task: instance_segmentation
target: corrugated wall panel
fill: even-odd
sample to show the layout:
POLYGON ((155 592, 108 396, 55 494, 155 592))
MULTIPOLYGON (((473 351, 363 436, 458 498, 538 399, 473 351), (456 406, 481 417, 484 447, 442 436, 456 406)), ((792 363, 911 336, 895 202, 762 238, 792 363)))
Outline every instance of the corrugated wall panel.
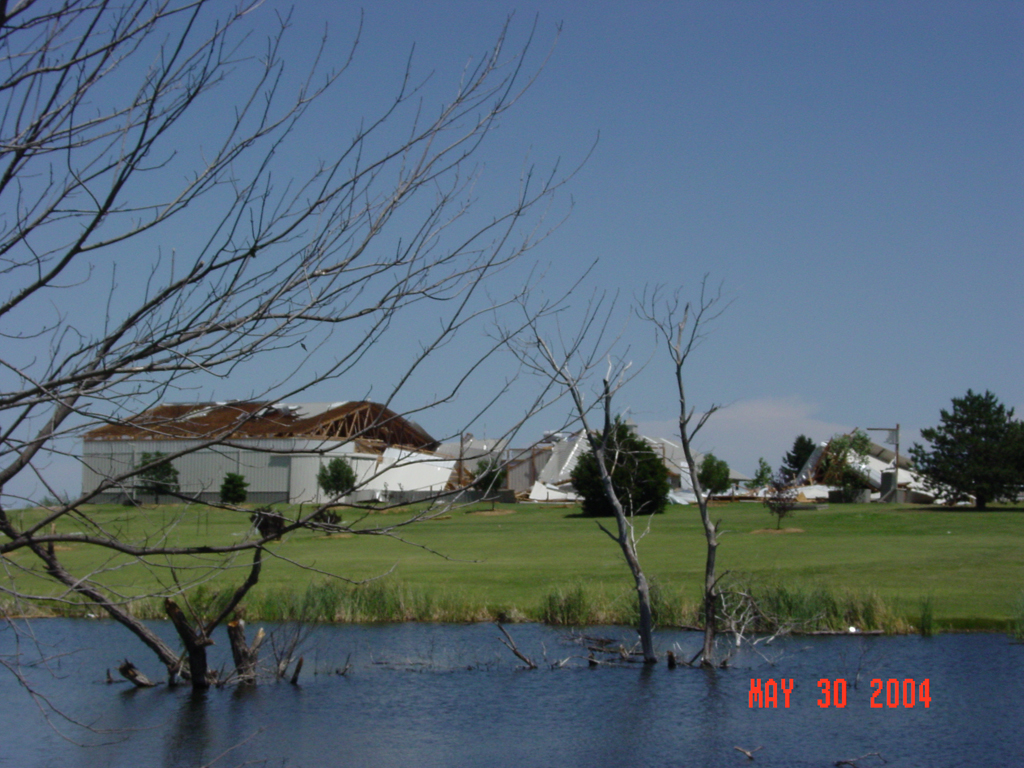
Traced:
MULTIPOLYGON (((291 477, 289 496, 292 503, 319 503, 324 500, 317 481, 317 476, 321 465, 332 458, 332 454, 323 456, 305 454, 292 456, 291 477)), ((357 484, 364 483, 378 472, 380 465, 377 457, 372 455, 335 452, 333 455, 342 455, 356 474, 357 484)))
POLYGON ((317 476, 320 464, 320 457, 316 455, 307 455, 295 455, 291 457, 291 473, 289 487, 289 500, 293 503, 319 503, 319 489, 317 483, 317 476))
POLYGON ((189 495, 194 495, 205 492, 217 494, 227 472, 237 472, 239 451, 230 449, 219 449, 217 450, 203 450, 175 459, 173 464, 179 473, 179 486, 182 493, 189 495))
POLYGON ((546 463, 550 460, 552 453, 550 447, 519 450, 512 450, 507 452, 506 459, 508 463, 506 486, 516 492, 530 491, 546 463))
POLYGON ((357 488, 372 486, 374 477, 383 470, 384 465, 379 456, 363 454, 354 454, 347 458, 356 475, 357 483, 357 488))
MULTIPOLYGON (((96 489, 103 480, 122 474, 136 466, 142 452, 134 441, 95 441, 85 443, 83 447, 83 492, 90 492, 96 489)), ((152 451, 147 444, 146 450, 152 451)))
POLYGON ((121 469, 130 466, 131 456, 131 451, 115 451, 106 445, 102 443, 98 444, 86 444, 83 452, 82 469, 82 487, 83 493, 89 493, 95 490, 102 480, 115 474, 121 469), (127 460, 123 457, 127 456, 127 460))
POLYGON ((246 451, 240 455, 240 467, 239 471, 246 479, 249 484, 248 492, 253 493, 276 492, 284 495, 288 493, 292 457, 287 455, 277 455, 269 453, 246 451))
MULTIPOLYGON (((241 441, 236 445, 204 448, 172 460, 178 472, 181 491, 186 494, 217 493, 227 472, 237 472, 246 478, 249 494, 273 494, 296 501, 314 501, 318 493, 316 477, 321 461, 320 453, 296 453, 303 451, 318 452, 329 448, 330 454, 351 456, 355 445, 319 440, 294 440, 283 438, 241 441), (262 450, 244 450, 257 447, 262 450)), ((174 440, 110 440, 85 442, 83 446, 82 482, 85 492, 94 490, 103 479, 130 469, 139 463, 143 453, 174 453, 200 445, 198 441, 174 440)), ((362 479, 377 468, 376 457, 360 455, 351 459, 358 478, 362 479)))

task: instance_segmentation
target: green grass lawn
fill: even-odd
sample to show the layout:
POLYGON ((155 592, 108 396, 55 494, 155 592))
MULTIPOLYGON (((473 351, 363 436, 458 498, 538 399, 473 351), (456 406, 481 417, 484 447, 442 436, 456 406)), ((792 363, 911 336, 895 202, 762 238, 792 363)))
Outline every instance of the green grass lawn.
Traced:
MULTIPOLYGON (((834 505, 827 509, 798 511, 783 522, 789 532, 773 533, 774 520, 760 504, 736 503, 713 507, 714 518, 723 520, 718 571, 727 570, 737 578, 766 581, 808 591, 823 587, 837 593, 874 594, 912 620, 928 598, 938 626, 998 626, 1014 618, 1024 584, 1024 509, 998 507, 986 512, 889 505, 834 505)), ((324 576, 297 568, 292 561, 359 581, 394 569, 392 577, 408 588, 485 608, 492 615, 501 611, 534 618, 552 590, 580 586, 607 601, 630 601, 631 578, 616 545, 590 520, 574 516, 577 510, 523 504, 500 508, 495 515, 485 506, 475 513, 456 511, 442 519, 419 523, 400 532, 407 542, 376 536, 330 537, 311 531, 294 532, 271 546, 258 591, 300 593, 324 576)), ((670 599, 697 604, 704 565, 704 541, 696 507, 674 507, 654 518, 639 547, 643 568, 670 599)), ((128 539, 155 536, 162 526, 174 523, 168 538, 175 543, 226 543, 241 539, 249 527, 247 516, 200 507, 163 506, 139 509, 105 505, 90 509, 90 514, 128 539)), ((59 553, 75 574, 105 566, 121 566, 102 575, 103 582, 127 596, 151 591, 169 576, 160 559, 149 565, 127 563, 121 558, 103 559, 88 547, 72 545, 59 553)), ((36 567, 29 552, 14 553, 7 569, 23 590, 54 591, 49 582, 9 566, 36 567)), ((249 555, 237 560, 238 569, 219 574, 213 585, 230 586, 243 580, 249 555)), ((397 519, 393 513, 372 515, 365 524, 397 519)), ((181 577, 203 572, 200 560, 181 577)), ((38 511, 13 512, 27 520, 38 511)))

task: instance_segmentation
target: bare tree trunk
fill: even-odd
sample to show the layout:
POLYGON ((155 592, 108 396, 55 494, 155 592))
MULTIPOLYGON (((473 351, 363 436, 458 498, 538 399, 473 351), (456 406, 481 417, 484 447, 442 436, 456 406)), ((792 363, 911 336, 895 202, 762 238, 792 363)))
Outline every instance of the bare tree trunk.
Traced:
MULTIPOLYGON (((129 661, 126 658, 118 668, 119 673, 130 682, 137 687, 155 687, 157 683, 152 682, 129 661)), ((108 669, 108 680, 110 682, 109 673, 108 669)))
POLYGON ((701 513, 705 523, 705 532, 707 543, 704 590, 703 616, 704 620, 704 634, 702 656, 702 664, 708 664, 713 657, 717 622, 718 595, 716 588, 715 563, 718 543, 716 525, 711 522, 705 513, 701 513))
POLYGON ((603 381, 602 401, 604 417, 604 430, 600 437, 590 430, 586 418, 584 405, 575 382, 570 388, 589 443, 596 459, 605 495, 614 510, 617 530, 614 534, 598 522, 599 527, 619 545, 633 577, 637 596, 639 617, 638 632, 645 664, 652 664, 658 661, 653 642, 653 615, 651 610, 649 585, 641 566, 634 541, 632 525, 615 490, 605 459, 609 441, 613 433, 611 410, 612 394, 608 378, 603 381))
POLYGON ((194 629, 178 605, 168 597, 165 601, 165 609, 185 647, 188 657, 190 677, 193 689, 199 690, 208 688, 210 684, 209 673, 206 652, 206 647, 214 643, 203 633, 202 628, 194 629))
MULTIPOLYGON (((214 644, 211 636, 214 629, 235 609, 250 589, 257 584, 261 570, 263 547, 258 545, 253 554, 253 560, 248 577, 235 591, 229 601, 215 618, 205 623, 199 617, 195 618, 196 624, 194 628, 177 604, 169 598, 165 600, 165 609, 185 647, 188 656, 191 681, 194 689, 204 689, 210 686, 213 677, 208 668, 206 648, 214 644)), ((256 654, 262 638, 258 637, 254 648, 256 654)), ((244 642, 244 629, 241 636, 244 642)), ((234 639, 231 647, 234 651, 234 639)), ((250 653, 247 647, 246 654, 250 653)))
POLYGON ((641 647, 644 658, 644 663, 650 664, 657 663, 658 659, 653 645, 653 617, 650 602, 649 585, 638 564, 638 570, 634 572, 639 610, 639 634, 641 641, 641 647))
POLYGON ((302 670, 304 663, 304 657, 300 657, 297 662, 292 675, 290 682, 293 686, 298 684, 298 679, 302 670))
MULTIPOLYGON (((56 556, 52 544, 46 547, 35 544, 28 544, 31 551, 43 561, 49 575, 79 594, 84 596, 133 633, 148 647, 152 650, 167 668, 170 678, 178 672, 179 660, 176 654, 155 634, 144 624, 119 605, 110 600, 99 590, 73 576, 65 569, 56 556)), ((3 531, 13 538, 13 532, 3 531)))
POLYGON ((245 622, 239 618, 226 624, 238 681, 244 683, 250 683, 255 682, 260 647, 265 637, 264 629, 259 629, 252 644, 247 643, 245 631, 245 622))
POLYGON ((696 497, 706 540, 706 557, 702 607, 704 634, 701 656, 701 666, 711 666, 713 662, 715 637, 717 628, 719 595, 717 589, 716 564, 718 524, 711 520, 708 508, 708 495, 702 487, 698 477, 699 469, 692 450, 693 439, 709 418, 719 409, 714 404, 694 421, 695 410, 687 404, 683 373, 685 363, 690 354, 705 336, 706 324, 717 318, 723 310, 715 310, 721 296, 720 291, 712 297, 706 296, 707 275, 702 282, 699 302, 695 307, 686 302, 681 320, 675 320, 679 304, 678 294, 666 304, 664 311, 658 308, 661 303, 657 289, 649 297, 645 296, 638 313, 653 324, 666 343, 673 363, 679 403, 679 432, 693 491, 696 497))
MULTIPOLYGON (((610 531, 598 521, 599 528, 620 547, 632 575, 638 602, 639 623, 637 627, 645 665, 658 662, 653 643, 653 617, 650 601, 650 588, 641 566, 636 547, 635 534, 630 516, 626 512, 616 491, 605 458, 613 433, 613 422, 611 414, 613 372, 611 363, 604 379, 599 402, 602 410, 604 429, 600 435, 589 427, 588 414, 591 409, 586 406, 580 386, 583 379, 601 356, 595 350, 588 355, 579 353, 588 329, 595 321, 601 306, 599 302, 589 309, 579 335, 556 356, 551 346, 540 334, 535 314, 522 306, 532 335, 526 347, 518 349, 517 353, 524 366, 546 377, 569 394, 598 468, 605 497, 612 508, 616 522, 616 532, 610 531), (573 373, 569 365, 579 359, 581 367, 580 373, 573 373)), ((618 388, 627 365, 618 370, 618 388)), ((601 333, 595 345, 601 345, 601 333)))
MULTIPOLYGON (((633 577, 637 596, 639 619, 638 631, 645 663, 656 663, 658 659, 654 649, 653 638, 653 616, 650 601, 650 593, 649 584, 642 569, 631 534, 629 522, 613 486, 611 477, 605 465, 605 450, 608 437, 611 433, 610 419, 606 418, 604 435, 599 443, 596 437, 588 435, 601 472, 602 485, 606 496, 614 508, 617 527, 617 535, 612 533, 602 526, 602 530, 618 543, 633 577)), ((610 394, 605 386, 606 414, 610 409, 610 394)))
MULTIPOLYGON (((697 499, 706 540, 706 556, 702 608, 704 632, 701 660, 702 666, 713 666, 714 645, 717 628, 717 610, 718 600, 716 570, 717 538, 717 524, 711 520, 708 508, 708 499, 697 476, 698 470, 691 448, 691 434, 687 429, 687 419, 680 418, 680 432, 694 493, 697 499)), ((681 406, 685 415, 685 397, 680 373, 678 380, 681 406)))

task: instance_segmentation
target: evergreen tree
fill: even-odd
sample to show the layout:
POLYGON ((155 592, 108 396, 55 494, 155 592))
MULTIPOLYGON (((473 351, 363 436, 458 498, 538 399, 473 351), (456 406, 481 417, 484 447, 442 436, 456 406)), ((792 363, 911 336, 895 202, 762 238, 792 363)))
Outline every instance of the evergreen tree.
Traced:
POLYGON ((727 463, 723 460, 717 458, 711 453, 706 453, 703 458, 698 474, 698 478, 704 491, 710 495, 719 495, 728 491, 730 486, 730 471, 727 463))
POLYGON ((785 455, 780 470, 787 480, 791 482, 795 480, 803 466, 813 453, 816 447, 815 441, 805 435, 801 434, 795 439, 792 450, 785 455))
POLYGON ((763 457, 759 458, 757 471, 752 479, 746 483, 746 487, 751 490, 754 490, 768 487, 773 481, 774 477, 773 472, 770 466, 763 457))
POLYGON ((1024 424, 1014 418, 1014 409, 1008 409, 988 390, 982 396, 969 389, 964 397, 952 399, 953 411, 941 410, 939 426, 921 430, 921 436, 931 444, 931 451, 916 443, 909 451, 928 488, 944 497, 952 503, 974 499, 976 508, 983 511, 990 502, 1004 500, 1015 501, 1024 490, 1024 424))
MULTIPOLYGON (((156 504, 159 504, 159 497, 161 493, 172 493, 178 491, 178 471, 169 460, 140 471, 136 476, 137 482, 136 488, 145 493, 150 493, 154 495, 156 504)), ((137 467, 143 467, 154 462, 159 461, 166 455, 161 452, 148 453, 144 452, 141 456, 137 467)))
MULTIPOLYGON (((621 420, 617 419, 611 428, 611 434, 605 453, 605 464, 611 477, 613 487, 626 515, 662 513, 666 505, 669 490, 668 473, 662 460, 645 440, 639 437, 621 420)), ((571 474, 572 484, 582 498, 582 514, 591 517, 614 516, 614 510, 604 491, 597 460, 593 452, 589 451, 581 456, 571 474)))
POLYGON ((473 487, 489 493, 495 493, 506 485, 507 469, 497 458, 478 461, 474 474, 473 487))
POLYGON ((248 484, 245 479, 241 474, 233 473, 227 473, 221 485, 219 495, 221 503, 226 504, 240 504, 246 501, 248 484))
POLYGON ((325 494, 332 499, 349 493, 356 487, 356 479, 355 474, 345 459, 340 457, 334 457, 325 465, 320 466, 317 478, 318 484, 325 494))

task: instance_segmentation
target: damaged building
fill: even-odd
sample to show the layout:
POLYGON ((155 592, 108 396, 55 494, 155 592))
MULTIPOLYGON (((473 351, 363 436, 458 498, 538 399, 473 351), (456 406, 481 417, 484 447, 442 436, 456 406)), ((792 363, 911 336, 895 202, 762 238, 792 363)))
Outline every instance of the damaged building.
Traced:
MULTIPOLYGON (((851 468, 862 478, 865 488, 860 501, 881 501, 903 503, 932 503, 938 500, 933 492, 928 490, 921 479, 913 470, 913 464, 908 456, 900 454, 884 446, 871 442, 868 451, 860 461, 851 463, 851 468)), ((837 489, 823 484, 821 470, 830 442, 826 441, 818 444, 793 481, 799 492, 799 501, 826 501, 835 497, 837 489)))
MULTIPOLYGON (((171 462, 178 472, 179 494, 202 501, 215 501, 226 473, 242 474, 248 483, 248 500, 257 503, 317 503, 324 500, 316 478, 321 466, 335 457, 343 457, 356 473, 357 489, 347 500, 416 500, 447 489, 456 462, 435 453, 440 444, 421 427, 382 405, 367 401, 298 404, 239 401, 210 403, 162 404, 124 421, 105 425, 85 434, 82 460, 84 493, 96 490, 105 479, 118 477, 138 466, 144 453, 181 454, 171 462)), ((119 502, 138 495, 137 480, 128 478, 94 497, 96 503, 119 502)))
MULTIPOLYGON (((590 450, 583 431, 573 433, 557 432, 546 433, 543 439, 529 448, 508 452, 508 483, 510 488, 534 501, 548 502, 575 501, 578 497, 571 483, 571 474, 580 456, 590 450)), ((695 504, 696 500, 682 445, 669 439, 640 436, 661 459, 667 469, 670 487, 669 501, 675 504, 695 504)), ((735 486, 749 478, 730 469, 730 480, 735 486)), ((703 454, 693 453, 698 468, 703 460, 703 454)))

